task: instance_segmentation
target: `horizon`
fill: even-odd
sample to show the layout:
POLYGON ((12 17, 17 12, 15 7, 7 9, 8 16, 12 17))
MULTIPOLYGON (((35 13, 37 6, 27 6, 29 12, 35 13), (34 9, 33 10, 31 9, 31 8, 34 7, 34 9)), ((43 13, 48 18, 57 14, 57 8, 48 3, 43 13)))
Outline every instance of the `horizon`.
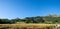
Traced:
MULTIPOLYGON (((55 16, 56 17, 60 17, 60 13, 59 15, 55 14, 47 14, 49 15, 41 16, 39 17, 51 16, 54 17, 55 16)), ((21 18, 17 17, 15 18, 0 18, 1 19, 10 19, 8 20, 19 18, 19 19, 23 19, 27 17, 21 18)), ((32 17, 38 17, 40 16, 29 16, 32 17)))
POLYGON ((19 17, 20 18, 30 17, 39 16, 45 16, 49 14, 55 14, 60 15, 60 0, 0 0, 0 18, 6 18, 11 19, 19 17))

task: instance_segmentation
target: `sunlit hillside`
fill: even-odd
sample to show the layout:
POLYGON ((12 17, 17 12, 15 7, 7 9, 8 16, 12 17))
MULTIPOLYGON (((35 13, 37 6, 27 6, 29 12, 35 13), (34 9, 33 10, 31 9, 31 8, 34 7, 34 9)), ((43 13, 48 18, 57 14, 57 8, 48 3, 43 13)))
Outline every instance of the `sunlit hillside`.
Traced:
POLYGON ((54 24, 0 24, 0 29, 54 29, 54 24))

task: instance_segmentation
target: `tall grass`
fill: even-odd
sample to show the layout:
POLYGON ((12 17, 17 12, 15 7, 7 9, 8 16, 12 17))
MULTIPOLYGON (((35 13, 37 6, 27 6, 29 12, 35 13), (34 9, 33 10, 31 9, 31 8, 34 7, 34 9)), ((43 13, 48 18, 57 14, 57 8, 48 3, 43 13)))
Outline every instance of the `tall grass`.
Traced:
POLYGON ((53 29, 53 25, 47 24, 1 24, 0 27, 0 29, 53 29))

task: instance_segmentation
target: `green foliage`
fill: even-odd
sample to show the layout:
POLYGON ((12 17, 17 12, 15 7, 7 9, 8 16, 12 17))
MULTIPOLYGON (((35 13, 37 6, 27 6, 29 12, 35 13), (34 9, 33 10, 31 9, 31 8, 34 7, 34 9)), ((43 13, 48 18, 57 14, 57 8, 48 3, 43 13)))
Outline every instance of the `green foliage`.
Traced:
POLYGON ((31 17, 27 17, 22 19, 18 18, 9 20, 10 19, 0 19, 0 24, 13 24, 19 22, 30 23, 45 23, 50 24, 54 23, 52 24, 56 23, 60 23, 60 16, 54 15, 50 15, 48 16, 41 16, 31 17))

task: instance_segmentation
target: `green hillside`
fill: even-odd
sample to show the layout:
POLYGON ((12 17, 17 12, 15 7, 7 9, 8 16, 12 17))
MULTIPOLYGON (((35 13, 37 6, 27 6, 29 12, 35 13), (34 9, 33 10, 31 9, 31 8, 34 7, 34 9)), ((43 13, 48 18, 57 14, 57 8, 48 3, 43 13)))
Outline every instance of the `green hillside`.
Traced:
POLYGON ((18 18, 12 19, 2 19, 4 18, 0 19, 0 24, 10 24, 21 23, 21 22, 26 23, 43 23, 50 24, 54 24, 58 23, 59 25, 60 21, 60 16, 58 15, 50 15, 46 16, 42 16, 30 17, 26 17, 22 19, 18 18))

